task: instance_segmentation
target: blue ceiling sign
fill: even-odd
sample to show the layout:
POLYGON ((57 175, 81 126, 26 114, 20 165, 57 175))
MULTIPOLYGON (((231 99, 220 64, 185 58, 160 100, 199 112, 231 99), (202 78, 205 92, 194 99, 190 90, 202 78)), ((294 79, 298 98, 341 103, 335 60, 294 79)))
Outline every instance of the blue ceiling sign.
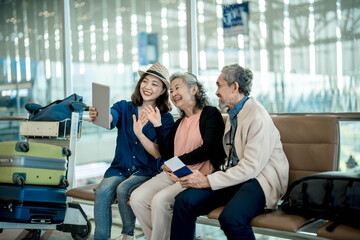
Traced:
POLYGON ((248 33, 248 27, 249 11, 248 2, 244 2, 246 3, 227 5, 223 5, 223 23, 224 35, 246 34, 248 33))

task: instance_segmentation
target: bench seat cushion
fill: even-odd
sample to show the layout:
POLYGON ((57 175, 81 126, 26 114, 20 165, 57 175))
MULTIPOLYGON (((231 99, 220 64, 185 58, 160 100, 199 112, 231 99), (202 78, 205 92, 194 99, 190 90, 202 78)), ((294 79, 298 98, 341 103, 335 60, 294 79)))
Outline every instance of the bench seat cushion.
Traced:
MULTIPOLYGON (((252 219, 251 226, 256 227, 265 228, 283 231, 292 232, 296 232, 301 226, 307 222, 307 219, 301 216, 288 214, 280 210, 277 210, 272 212, 261 214, 252 219)), ((219 207, 209 213, 207 217, 210 219, 218 220, 219 216, 222 211, 224 207, 219 207)))
POLYGON ((327 227, 333 223, 329 222, 325 224, 319 229, 318 228, 317 235, 318 237, 327 238, 335 240, 359 240, 360 238, 360 229, 345 225, 342 224, 337 226, 332 232, 327 231, 326 228, 327 227))
POLYGON ((306 223, 309 220, 301 216, 297 215, 288 214, 280 210, 277 210, 277 211, 261 214, 252 219, 251 223, 250 221, 251 226, 256 227, 272 229, 278 230, 282 231, 293 232, 295 233, 300 227, 306 223))
MULTIPOLYGON (((96 184, 92 184, 79 187, 71 189, 66 192, 66 196, 71 197, 77 198, 79 199, 91 201, 95 201, 95 191, 99 184, 97 182, 96 184)), ((118 203, 116 198, 115 197, 114 204, 116 204, 118 203)), ((127 204, 130 205, 129 201, 128 200, 127 204)))
POLYGON ((92 184, 78 187, 71 189, 66 192, 66 196, 71 197, 77 198, 85 200, 94 201, 95 199, 95 190, 98 185, 97 182, 96 184, 92 184))

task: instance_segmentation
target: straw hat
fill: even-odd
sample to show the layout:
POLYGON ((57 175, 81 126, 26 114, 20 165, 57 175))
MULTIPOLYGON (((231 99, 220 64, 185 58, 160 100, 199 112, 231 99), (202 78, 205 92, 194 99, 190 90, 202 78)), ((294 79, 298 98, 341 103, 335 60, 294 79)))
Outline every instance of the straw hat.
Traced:
POLYGON ((168 90, 170 86, 169 81, 169 73, 166 67, 159 63, 154 63, 146 72, 139 70, 138 71, 138 72, 141 78, 144 73, 152 75, 161 79, 166 86, 168 90))

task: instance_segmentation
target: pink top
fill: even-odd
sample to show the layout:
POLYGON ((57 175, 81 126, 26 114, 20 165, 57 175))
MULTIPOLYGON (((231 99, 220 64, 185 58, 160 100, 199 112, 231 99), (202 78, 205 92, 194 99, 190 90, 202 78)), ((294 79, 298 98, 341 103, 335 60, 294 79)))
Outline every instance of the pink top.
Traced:
MULTIPOLYGON (((174 156, 180 156, 186 153, 188 153, 200 147, 203 143, 199 127, 200 117, 202 110, 197 113, 189 117, 184 117, 179 125, 175 135, 174 144, 174 156)), ((213 172, 214 168, 210 162, 210 160, 206 160, 206 161, 188 166, 192 171, 199 170, 202 174, 207 175, 213 172)), ((175 181, 179 180, 173 173, 169 173, 169 176, 175 181)))

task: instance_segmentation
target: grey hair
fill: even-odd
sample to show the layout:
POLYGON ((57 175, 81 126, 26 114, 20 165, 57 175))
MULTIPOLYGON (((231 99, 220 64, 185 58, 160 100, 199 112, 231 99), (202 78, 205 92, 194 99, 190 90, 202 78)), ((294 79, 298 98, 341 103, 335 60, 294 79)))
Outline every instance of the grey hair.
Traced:
MULTIPOLYGON (((204 88, 203 84, 202 84, 198 81, 196 76, 190 73, 186 72, 184 73, 180 72, 176 72, 171 75, 169 79, 170 83, 175 79, 180 77, 183 81, 188 87, 190 90, 194 85, 198 86, 198 90, 195 95, 196 107, 196 108, 201 109, 205 108, 204 107, 209 105, 208 97, 207 97, 205 88, 204 88)), ((184 116, 184 112, 181 110, 181 116, 184 116)))
POLYGON ((232 83, 237 82, 239 85, 239 92, 242 93, 247 96, 250 94, 252 86, 253 74, 248 68, 244 68, 242 67, 238 64, 233 64, 231 65, 223 66, 222 73, 224 73, 224 79, 227 83, 229 87, 232 83))

